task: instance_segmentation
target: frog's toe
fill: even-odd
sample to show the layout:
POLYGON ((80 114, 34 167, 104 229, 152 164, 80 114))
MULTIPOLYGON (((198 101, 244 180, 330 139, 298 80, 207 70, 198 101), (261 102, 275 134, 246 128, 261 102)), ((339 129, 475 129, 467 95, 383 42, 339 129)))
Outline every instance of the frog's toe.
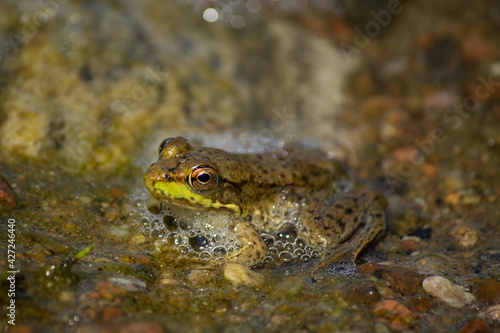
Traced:
POLYGON ((315 266, 311 272, 314 273, 320 269, 333 263, 344 261, 349 262, 355 265, 356 255, 353 254, 353 244, 349 243, 346 243, 334 248, 325 251, 325 253, 323 254, 321 262, 315 266))

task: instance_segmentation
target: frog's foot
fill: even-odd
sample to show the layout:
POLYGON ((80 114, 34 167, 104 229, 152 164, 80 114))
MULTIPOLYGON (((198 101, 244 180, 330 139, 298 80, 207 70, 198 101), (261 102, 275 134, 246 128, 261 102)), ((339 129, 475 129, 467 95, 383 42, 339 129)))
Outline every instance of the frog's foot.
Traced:
MULTIPOLYGON (((376 204, 372 204, 362 209, 359 214, 354 215, 354 219, 358 219, 363 223, 358 224, 357 228, 351 236, 343 240, 341 244, 328 248, 323 256, 323 260, 313 269, 311 273, 315 272, 321 268, 331 264, 345 259, 355 265, 355 261, 360 253, 368 244, 372 242, 381 231, 385 229, 385 218, 383 206, 376 204)), ((347 206, 347 209, 354 210, 354 208, 347 206)), ((341 221, 341 217, 338 221, 341 221)))
POLYGON ((262 238, 252 226, 245 222, 236 222, 231 228, 234 233, 236 233, 241 248, 237 251, 231 254, 228 259, 233 262, 240 264, 251 266, 263 259, 267 252, 267 246, 262 238))
POLYGON ((352 253, 353 247, 351 243, 347 243, 339 246, 333 249, 328 250, 327 252, 322 255, 321 262, 312 269, 311 274, 312 274, 324 267, 334 263, 339 262, 343 260, 350 261, 355 266, 355 258, 352 258, 352 254, 350 259, 348 255, 352 253))
POLYGON ((222 269, 224 278, 228 281, 233 285, 237 287, 242 285, 254 287, 258 287, 264 284, 264 277, 260 274, 251 270, 250 268, 244 265, 232 262, 224 264, 222 269))

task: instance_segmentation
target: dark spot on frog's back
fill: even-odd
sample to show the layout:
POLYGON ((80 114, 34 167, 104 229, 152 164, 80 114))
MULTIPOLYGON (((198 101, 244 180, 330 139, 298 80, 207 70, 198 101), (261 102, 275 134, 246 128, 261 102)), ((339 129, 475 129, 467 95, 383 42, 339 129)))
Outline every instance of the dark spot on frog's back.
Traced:
POLYGON ((353 209, 351 207, 347 207, 345 210, 345 214, 349 215, 354 213, 353 209))

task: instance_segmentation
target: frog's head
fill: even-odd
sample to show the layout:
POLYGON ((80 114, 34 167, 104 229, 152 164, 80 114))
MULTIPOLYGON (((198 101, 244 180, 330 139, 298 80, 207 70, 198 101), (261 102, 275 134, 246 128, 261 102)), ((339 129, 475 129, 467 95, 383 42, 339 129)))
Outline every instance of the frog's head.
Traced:
POLYGON ((220 167, 216 157, 218 150, 210 148, 202 148, 194 149, 185 138, 180 137, 166 139, 160 144, 158 161, 150 166, 144 177, 145 186, 150 193, 161 201, 178 206, 202 210, 227 210, 237 213, 241 213, 240 207, 234 185, 222 177, 220 167))

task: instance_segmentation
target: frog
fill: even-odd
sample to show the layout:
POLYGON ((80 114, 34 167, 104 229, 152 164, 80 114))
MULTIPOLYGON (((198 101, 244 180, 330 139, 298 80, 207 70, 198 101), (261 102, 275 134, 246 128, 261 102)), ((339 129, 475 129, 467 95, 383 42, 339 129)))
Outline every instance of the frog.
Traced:
POLYGON ((162 141, 158 150, 158 160, 149 167, 144 176, 145 187, 157 200, 164 204, 175 217, 189 221, 190 216, 200 216, 211 224, 223 224, 237 240, 238 248, 227 256, 226 261, 250 267, 262 262, 268 251, 268 245, 262 235, 270 230, 274 230, 281 221, 270 216, 275 216, 280 207, 295 205, 298 209, 299 236, 308 246, 321 252, 321 258, 314 271, 332 263, 344 260, 354 264, 359 255, 386 227, 385 212, 387 201, 384 195, 362 184, 349 175, 339 161, 311 149, 299 150, 278 150, 259 153, 232 153, 218 148, 194 147, 183 137, 172 137, 162 141))

